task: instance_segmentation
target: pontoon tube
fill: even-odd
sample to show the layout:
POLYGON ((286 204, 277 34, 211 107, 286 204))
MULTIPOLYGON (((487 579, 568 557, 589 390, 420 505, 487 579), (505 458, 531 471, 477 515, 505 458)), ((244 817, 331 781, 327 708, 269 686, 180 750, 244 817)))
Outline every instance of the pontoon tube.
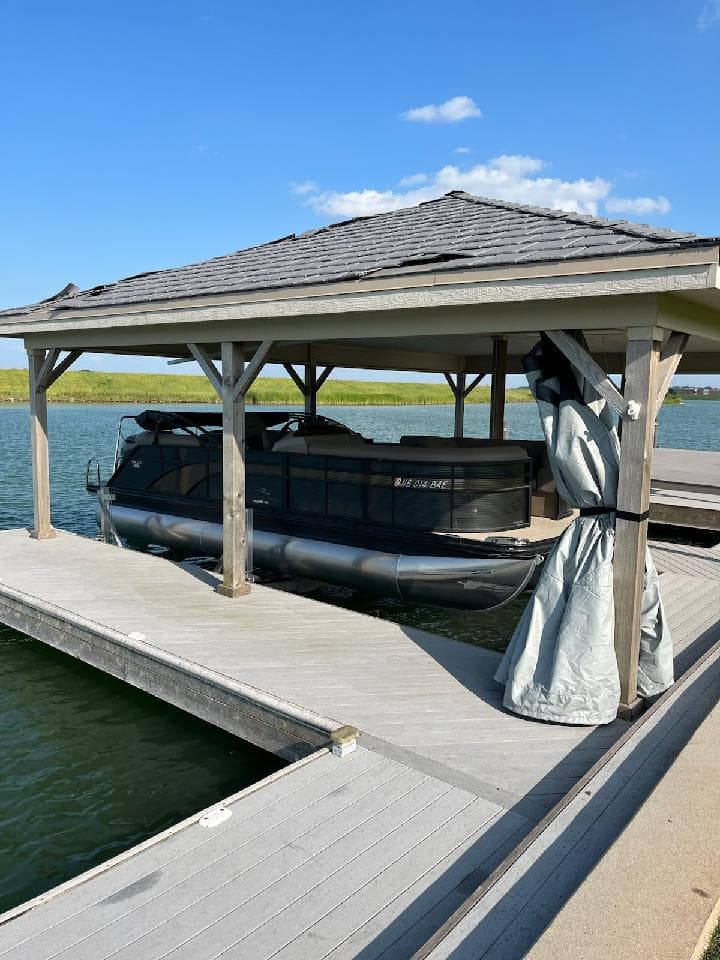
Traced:
MULTIPOLYGON (((281 573, 324 581, 382 596, 395 596, 413 601, 476 611, 492 609, 510 601, 525 588, 542 558, 518 559, 415 556, 366 549, 268 531, 256 528, 252 532, 253 562, 258 566, 281 573)), ((217 557, 222 553, 222 524, 141 510, 113 504, 110 509, 113 523, 121 536, 138 545, 154 544, 182 551, 217 557)))

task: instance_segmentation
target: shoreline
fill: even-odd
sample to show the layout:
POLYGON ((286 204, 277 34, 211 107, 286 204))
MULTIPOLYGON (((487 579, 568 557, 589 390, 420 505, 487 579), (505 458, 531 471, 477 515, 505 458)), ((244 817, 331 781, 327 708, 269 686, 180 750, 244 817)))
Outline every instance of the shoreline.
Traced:
MULTIPOLYGON (((194 374, 138 373, 108 373, 84 370, 70 370, 47 391, 50 402, 83 405, 101 404, 172 405, 210 405, 220 407, 220 402, 212 387, 203 376, 194 374)), ((329 378, 318 395, 318 405, 323 407, 442 406, 453 407, 454 399, 447 384, 419 381, 369 381, 329 378)), ((246 398, 247 406, 302 407, 303 397, 289 378, 275 377, 261 377, 251 386, 246 398)), ((29 404, 28 371, 19 369, 0 369, 0 405, 29 404)), ((505 404, 534 403, 534 399, 528 387, 506 387, 505 404)), ((490 404, 490 386, 480 385, 464 400, 467 406, 490 404)), ((684 402, 676 395, 668 394, 664 403, 672 405, 684 402)))

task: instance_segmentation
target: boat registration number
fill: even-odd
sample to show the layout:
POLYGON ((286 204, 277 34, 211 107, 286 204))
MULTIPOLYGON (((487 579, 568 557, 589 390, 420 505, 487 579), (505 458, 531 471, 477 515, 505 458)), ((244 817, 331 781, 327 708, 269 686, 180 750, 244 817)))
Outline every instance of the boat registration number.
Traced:
POLYGON ((412 478, 404 477, 394 477, 393 484, 396 488, 424 489, 431 490, 448 490, 452 488, 452 479, 446 479, 412 478))

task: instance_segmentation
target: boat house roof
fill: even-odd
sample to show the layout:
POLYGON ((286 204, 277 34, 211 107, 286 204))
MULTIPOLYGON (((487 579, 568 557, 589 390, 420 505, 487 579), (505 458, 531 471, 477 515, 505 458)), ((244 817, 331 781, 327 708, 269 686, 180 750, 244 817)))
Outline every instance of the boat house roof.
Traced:
POLYGON ((26 315, 51 303, 54 309, 76 310, 143 303, 155 303, 182 298, 278 289, 425 272, 440 273, 513 265, 569 262, 590 258, 659 253, 717 246, 720 239, 650 226, 476 197, 461 191, 453 191, 438 199, 395 211, 347 220, 194 264, 144 273, 81 291, 74 288, 41 304, 0 312, 0 316, 26 315))
POLYGON ((614 372, 623 368, 627 328, 648 326, 691 333, 680 370, 687 373, 720 369, 720 238, 471 196, 455 190, 438 199, 396 211, 348 220, 195 264, 140 274, 82 291, 72 285, 41 303, 0 312, 0 336, 23 337, 29 347, 190 358, 189 343, 201 343, 215 357, 222 341, 241 342, 248 358, 265 339, 273 342, 268 361, 325 363, 334 366, 398 370, 487 372, 496 336, 507 337, 507 372, 521 370, 521 359, 544 329, 582 330, 590 347, 614 372))

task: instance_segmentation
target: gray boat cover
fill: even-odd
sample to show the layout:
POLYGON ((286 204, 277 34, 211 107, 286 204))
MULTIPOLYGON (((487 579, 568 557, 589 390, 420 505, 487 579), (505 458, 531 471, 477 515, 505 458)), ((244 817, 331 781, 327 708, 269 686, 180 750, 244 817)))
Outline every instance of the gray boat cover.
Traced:
MULTIPOLYGON (((504 706, 518 714, 542 720, 573 724, 604 724, 615 719, 621 696, 614 642, 613 556, 620 445, 613 415, 588 381, 575 369, 545 336, 524 360, 525 371, 538 406, 553 472, 560 495, 571 505, 580 508, 608 507, 610 512, 575 518, 546 559, 541 576, 494 678, 505 685, 504 706)), ((658 574, 648 549, 646 560, 638 686, 641 696, 659 694, 673 683, 673 648, 661 599, 658 574)))

